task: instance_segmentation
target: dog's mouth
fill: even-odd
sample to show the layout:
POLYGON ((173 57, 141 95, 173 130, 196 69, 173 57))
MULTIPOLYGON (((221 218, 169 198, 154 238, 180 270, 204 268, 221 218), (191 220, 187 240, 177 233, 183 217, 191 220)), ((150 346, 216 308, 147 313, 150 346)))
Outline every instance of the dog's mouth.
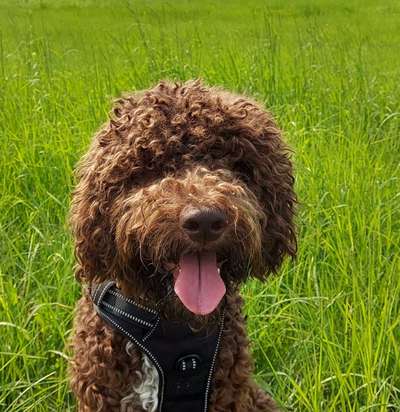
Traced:
POLYGON ((197 315, 207 315, 214 311, 220 303, 226 292, 225 284, 220 275, 220 270, 217 263, 217 257, 215 251, 202 251, 200 252, 184 254, 180 257, 178 266, 174 272, 174 281, 175 279, 174 289, 176 294, 182 303, 188 310, 197 315))

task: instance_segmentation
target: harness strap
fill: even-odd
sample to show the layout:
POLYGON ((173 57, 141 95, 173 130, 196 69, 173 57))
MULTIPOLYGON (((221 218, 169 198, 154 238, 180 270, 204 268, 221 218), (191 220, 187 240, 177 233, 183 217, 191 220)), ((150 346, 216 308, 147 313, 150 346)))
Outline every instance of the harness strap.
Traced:
POLYGON ((158 412, 207 412, 210 391, 215 364, 223 328, 224 320, 222 315, 219 326, 210 331, 195 334, 186 323, 162 320, 156 311, 139 304, 133 300, 125 297, 112 281, 97 285, 91 289, 90 294, 98 314, 105 322, 128 338, 149 357, 158 372, 160 384, 158 412))

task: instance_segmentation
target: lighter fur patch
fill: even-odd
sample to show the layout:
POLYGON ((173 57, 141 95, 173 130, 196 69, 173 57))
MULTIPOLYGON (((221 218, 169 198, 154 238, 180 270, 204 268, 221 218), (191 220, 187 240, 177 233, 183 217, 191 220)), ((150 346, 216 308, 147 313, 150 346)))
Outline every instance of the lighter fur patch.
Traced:
MULTIPOLYGON (((159 376, 157 371, 146 354, 142 353, 142 366, 141 371, 136 371, 140 383, 132 388, 134 392, 124 397, 121 401, 121 412, 129 412, 134 410, 133 407, 140 403, 141 407, 147 412, 156 412, 158 405, 159 376)), ((132 349, 137 347, 132 342, 128 342, 126 346, 126 351, 130 356, 132 349)))

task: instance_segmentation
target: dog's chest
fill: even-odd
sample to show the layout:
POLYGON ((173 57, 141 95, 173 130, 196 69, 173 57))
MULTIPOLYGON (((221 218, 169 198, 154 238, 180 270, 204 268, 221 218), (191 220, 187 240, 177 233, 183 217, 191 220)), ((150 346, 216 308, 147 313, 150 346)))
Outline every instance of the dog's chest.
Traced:
POLYGON ((156 312, 139 306, 131 300, 124 297, 112 282, 97 286, 92 293, 92 298, 99 316, 112 327, 129 339, 128 351, 134 346, 143 353, 142 371, 138 371, 139 383, 132 388, 132 393, 122 400, 125 405, 138 400, 146 412, 207 412, 209 396, 212 385, 213 373, 223 328, 223 316, 220 323, 211 329, 201 333, 195 333, 185 324, 162 320, 156 312))

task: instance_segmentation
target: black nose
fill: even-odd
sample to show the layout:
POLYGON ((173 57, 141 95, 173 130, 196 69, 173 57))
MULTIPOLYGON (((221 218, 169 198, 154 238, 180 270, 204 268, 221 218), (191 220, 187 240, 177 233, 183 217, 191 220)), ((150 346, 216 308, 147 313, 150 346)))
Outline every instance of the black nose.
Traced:
POLYGON ((204 243, 217 240, 224 232, 227 226, 227 220, 226 215, 222 212, 217 210, 205 208, 192 208, 182 212, 180 223, 182 228, 190 238, 191 240, 204 243))

